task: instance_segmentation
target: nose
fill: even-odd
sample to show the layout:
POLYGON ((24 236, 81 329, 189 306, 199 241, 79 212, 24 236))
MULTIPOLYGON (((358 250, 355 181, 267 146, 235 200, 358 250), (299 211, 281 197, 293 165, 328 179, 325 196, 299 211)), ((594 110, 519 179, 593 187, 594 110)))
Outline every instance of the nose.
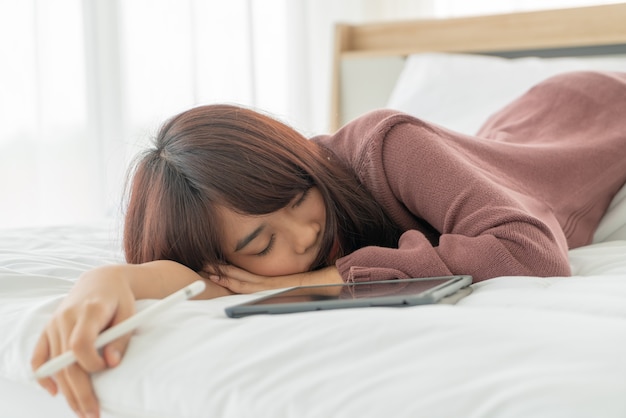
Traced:
POLYGON ((294 221, 291 226, 291 231, 290 235, 293 248, 296 254, 300 255, 305 253, 316 244, 321 229, 320 225, 314 222, 300 222, 294 221))

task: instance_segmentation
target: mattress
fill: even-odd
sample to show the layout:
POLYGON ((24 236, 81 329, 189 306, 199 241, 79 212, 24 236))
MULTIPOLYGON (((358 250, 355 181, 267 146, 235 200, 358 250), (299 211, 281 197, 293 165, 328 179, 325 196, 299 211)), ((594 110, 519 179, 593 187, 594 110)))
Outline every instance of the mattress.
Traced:
MULTIPOLYGON (((378 417, 389 415, 400 417, 625 417, 626 411, 626 239, 601 242, 570 251, 573 278, 501 277, 472 285, 473 293, 454 305, 395 308, 369 308, 230 319, 225 315, 224 308, 260 295, 235 295, 207 301, 185 301, 161 313, 137 329, 120 367, 93 374, 93 383, 102 407, 102 417, 378 417)), ((99 265, 123 261, 116 224, 106 223, 94 225, 3 230, 0 243, 0 417, 67 417, 73 415, 62 396, 51 397, 31 379, 30 357, 35 341, 53 311, 83 270, 99 265)), ((137 301, 138 311, 156 301, 137 301)))

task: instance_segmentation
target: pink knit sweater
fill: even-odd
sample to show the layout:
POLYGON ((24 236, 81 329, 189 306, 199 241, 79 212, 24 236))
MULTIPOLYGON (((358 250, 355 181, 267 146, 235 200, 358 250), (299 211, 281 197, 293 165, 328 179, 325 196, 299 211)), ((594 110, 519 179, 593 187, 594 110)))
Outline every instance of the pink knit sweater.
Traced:
POLYGON ((388 110, 374 111, 348 124, 335 134, 317 137, 313 140, 331 150, 339 160, 354 170, 360 180, 404 232, 396 248, 364 247, 338 260, 336 265, 345 281, 360 281, 470 273, 478 281, 504 275, 563 276, 571 274, 566 250, 589 243, 597 225, 613 197, 626 180, 626 74, 578 72, 554 77, 540 84, 490 118, 475 136, 464 135, 408 115, 388 110), (425 222, 441 234, 436 245, 430 242, 425 222))

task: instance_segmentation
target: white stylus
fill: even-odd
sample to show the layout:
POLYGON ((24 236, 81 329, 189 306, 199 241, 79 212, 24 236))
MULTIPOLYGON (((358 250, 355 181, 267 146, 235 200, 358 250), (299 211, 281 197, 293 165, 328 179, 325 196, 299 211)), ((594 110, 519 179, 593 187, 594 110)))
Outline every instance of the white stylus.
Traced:
MULTIPOLYGON (((133 330, 150 317, 168 308, 176 303, 193 297, 200 293, 204 290, 206 285, 203 280, 198 280, 151 305, 125 320, 101 333, 97 338, 94 345, 98 349, 133 330)), ((35 379, 42 379, 53 375, 64 368, 77 361, 73 351, 67 351, 62 354, 46 362, 35 371, 34 375, 35 379)))

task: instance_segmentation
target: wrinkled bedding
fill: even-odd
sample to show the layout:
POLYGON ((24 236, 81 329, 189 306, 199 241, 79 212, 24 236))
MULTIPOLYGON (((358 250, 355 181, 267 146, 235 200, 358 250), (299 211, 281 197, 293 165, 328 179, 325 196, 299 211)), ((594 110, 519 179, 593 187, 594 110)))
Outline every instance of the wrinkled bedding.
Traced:
MULTIPOLYGON (((626 239, 598 243, 570 251, 573 278, 500 277, 473 285, 473 293, 453 306, 427 306, 404 308, 371 308, 230 319, 225 316, 224 308, 259 295, 236 295, 208 301, 185 301, 151 319, 137 330, 120 367, 94 375, 93 380, 106 417, 382 417, 588 417, 625 417, 626 409, 626 239)), ((53 227, 2 231, 0 242, 0 364, 0 417, 67 417, 73 415, 61 396, 52 398, 30 379, 29 358, 37 336, 55 308, 83 270, 102 264, 122 261, 116 225, 106 224, 94 226, 53 227)), ((138 301, 138 310, 155 301, 138 301)))

